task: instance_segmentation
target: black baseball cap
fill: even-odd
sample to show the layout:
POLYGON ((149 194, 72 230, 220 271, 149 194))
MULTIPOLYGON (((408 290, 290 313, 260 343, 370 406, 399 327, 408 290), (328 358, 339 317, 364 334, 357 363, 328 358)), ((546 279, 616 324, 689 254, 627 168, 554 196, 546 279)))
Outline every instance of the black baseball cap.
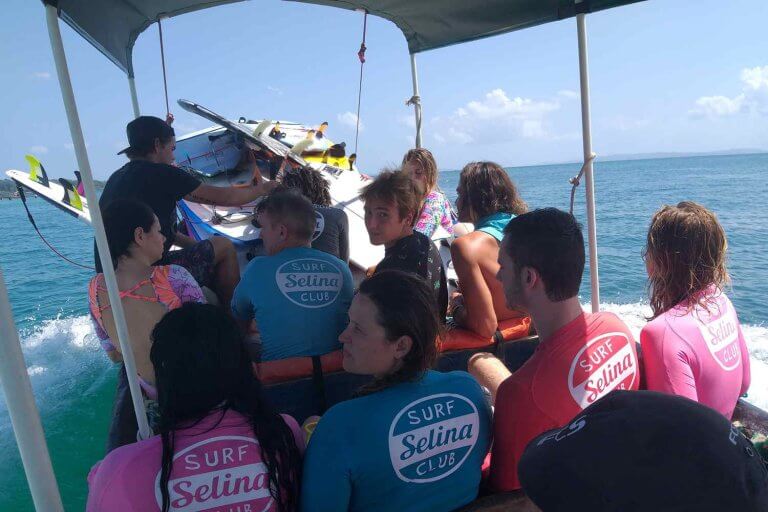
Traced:
POLYGON ((127 124, 126 130, 129 146, 118 153, 118 155, 130 151, 134 151, 138 153, 145 153, 151 150, 154 146, 155 139, 165 140, 175 135, 174 129, 163 120, 157 117, 151 116, 141 116, 136 118, 127 124))
POLYGON ((768 470, 753 445, 718 412, 689 399, 648 391, 615 391, 588 407, 565 427, 545 432, 528 444, 518 464, 518 474, 524 491, 543 512, 586 510, 593 512, 621 511, 730 512, 768 512, 768 470))

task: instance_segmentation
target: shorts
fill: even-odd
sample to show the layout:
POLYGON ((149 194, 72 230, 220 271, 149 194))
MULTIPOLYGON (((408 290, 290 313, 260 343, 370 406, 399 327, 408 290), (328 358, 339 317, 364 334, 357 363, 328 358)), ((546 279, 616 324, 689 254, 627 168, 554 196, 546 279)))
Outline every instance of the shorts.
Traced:
POLYGON ((200 286, 212 288, 213 279, 214 261, 215 254, 213 245, 210 240, 203 240, 188 248, 168 252, 156 265, 169 265, 174 264, 183 267, 190 273, 200 286))

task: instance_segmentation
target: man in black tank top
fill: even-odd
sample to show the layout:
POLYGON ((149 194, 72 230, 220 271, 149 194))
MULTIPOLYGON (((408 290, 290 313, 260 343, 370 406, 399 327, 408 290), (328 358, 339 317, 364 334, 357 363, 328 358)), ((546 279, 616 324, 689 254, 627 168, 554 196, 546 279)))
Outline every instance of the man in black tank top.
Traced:
POLYGON ((309 168, 290 169, 281 177, 281 184, 288 188, 297 190, 311 201, 315 210, 316 222, 316 229, 313 235, 311 244, 312 248, 331 254, 348 263, 349 259, 349 241, 348 220, 346 214, 342 209, 331 207, 331 199, 329 191, 329 184, 319 171, 309 168))

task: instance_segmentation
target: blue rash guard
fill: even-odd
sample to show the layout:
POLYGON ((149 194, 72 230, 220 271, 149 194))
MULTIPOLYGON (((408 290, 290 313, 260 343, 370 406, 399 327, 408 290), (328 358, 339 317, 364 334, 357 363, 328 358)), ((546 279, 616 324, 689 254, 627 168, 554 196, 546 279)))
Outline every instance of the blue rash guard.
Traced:
POLYGON ((347 313, 353 296, 353 279, 348 265, 332 255, 310 248, 298 247, 286 249, 273 256, 259 257, 250 262, 234 293, 231 305, 234 315, 242 320, 256 319, 261 339, 261 360, 266 361, 301 356, 321 355, 339 348, 338 337, 348 323, 347 313))
POLYGON ((491 414, 480 387, 467 372, 441 373, 429 370, 422 380, 397 385, 379 392, 337 404, 323 416, 311 438, 304 462, 301 508, 302 512, 351 511, 436 512, 454 510, 472 501, 477 497, 481 476, 481 466, 489 448, 491 414))

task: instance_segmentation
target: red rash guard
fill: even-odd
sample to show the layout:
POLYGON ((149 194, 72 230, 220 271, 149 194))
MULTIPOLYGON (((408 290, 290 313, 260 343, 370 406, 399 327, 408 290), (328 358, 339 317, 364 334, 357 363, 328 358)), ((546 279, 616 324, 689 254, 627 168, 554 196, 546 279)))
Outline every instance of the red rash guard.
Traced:
POLYGON ((521 488, 517 473, 517 464, 527 444, 536 436, 547 430, 564 426, 582 410, 615 389, 637 390, 640 378, 635 342, 628 328, 618 317, 610 313, 589 314, 585 313, 564 326, 540 344, 533 356, 515 373, 501 384, 496 398, 493 430, 494 434, 490 473, 490 485, 496 492, 505 492, 521 488))

